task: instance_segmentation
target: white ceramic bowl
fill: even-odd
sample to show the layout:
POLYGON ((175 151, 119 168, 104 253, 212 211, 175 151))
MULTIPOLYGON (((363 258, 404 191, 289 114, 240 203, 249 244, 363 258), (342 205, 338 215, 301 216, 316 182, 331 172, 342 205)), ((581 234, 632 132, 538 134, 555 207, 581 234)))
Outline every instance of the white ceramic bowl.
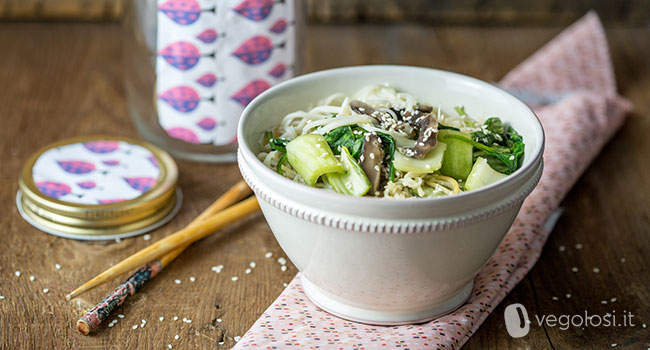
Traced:
POLYGON ((524 200, 537 183, 542 172, 543 130, 535 114, 523 103, 511 95, 488 83, 455 73, 425 68, 398 66, 361 66, 322 71, 298 77, 277 85, 255 98, 243 112, 238 129, 238 162, 243 177, 255 192, 266 220, 283 250, 302 273, 304 292, 320 307, 343 318, 373 324, 401 324, 425 321, 449 312, 463 304, 470 294, 475 276, 494 251, 510 227, 524 200), (464 105, 468 114, 476 117, 497 116, 509 123, 523 136, 526 147, 523 166, 505 179, 481 189, 449 197, 429 199, 387 199, 346 196, 296 183, 267 168, 257 157, 261 135, 279 122, 289 112, 301 110, 335 92, 351 94, 363 86, 385 82, 415 96, 422 102, 436 106, 440 104, 445 111, 453 111, 454 106, 464 105))

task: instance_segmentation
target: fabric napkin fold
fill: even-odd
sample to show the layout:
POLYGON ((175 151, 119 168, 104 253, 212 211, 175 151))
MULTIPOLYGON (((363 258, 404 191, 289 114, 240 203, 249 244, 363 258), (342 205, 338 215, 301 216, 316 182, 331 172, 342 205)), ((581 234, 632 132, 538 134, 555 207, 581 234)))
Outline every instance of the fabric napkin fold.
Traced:
POLYGON ((546 134, 545 165, 540 182, 524 203, 512 226, 494 254, 476 278, 472 294, 465 304, 453 313, 423 324, 398 326, 373 326, 347 321, 331 315, 314 305, 303 292, 299 274, 238 342, 234 349, 257 349, 294 348, 298 349, 333 348, 358 349, 422 349, 426 348, 457 349, 464 344, 502 300, 528 272, 538 259, 550 232, 543 225, 556 209, 566 194, 607 142, 620 127, 632 105, 617 94, 614 75, 604 30, 595 12, 590 12, 568 28, 505 76, 500 84, 507 89, 542 95, 562 96, 554 103, 534 109, 542 123, 546 134))

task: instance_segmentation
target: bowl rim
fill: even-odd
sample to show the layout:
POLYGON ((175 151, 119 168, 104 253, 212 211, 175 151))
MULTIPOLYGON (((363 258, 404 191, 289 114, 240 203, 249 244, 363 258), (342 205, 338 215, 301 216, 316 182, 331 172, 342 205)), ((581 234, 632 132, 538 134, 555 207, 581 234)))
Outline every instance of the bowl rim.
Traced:
POLYGON ((533 175, 536 168, 541 165, 545 143, 545 133, 539 118, 531 108, 515 96, 498 86, 470 76, 450 71, 426 67, 402 65, 358 65, 317 71, 292 78, 271 87, 253 99, 242 112, 237 128, 238 148, 242 154, 242 158, 246 161, 253 172, 259 171, 262 167, 262 176, 271 176, 287 186, 294 186, 299 185, 298 189, 305 192, 312 199, 321 199, 325 201, 338 201, 343 200, 360 204, 384 206, 391 206, 395 204, 436 203, 446 203, 450 204, 471 199, 489 193, 493 193, 518 180, 523 180, 524 177, 533 175), (253 111, 266 101, 292 86, 316 82, 321 78, 336 73, 343 73, 351 71, 364 71, 367 70, 412 70, 433 71, 438 74, 456 79, 467 80, 484 88, 492 89, 519 104, 532 115, 539 143, 531 154, 532 160, 505 178, 476 190, 464 192, 450 196, 427 198, 397 198, 371 197, 366 196, 358 197, 340 194, 332 191, 328 191, 298 183, 279 174, 266 166, 257 156, 248 145, 245 137, 244 126, 253 111), (256 160, 253 162, 248 161, 249 157, 256 160))

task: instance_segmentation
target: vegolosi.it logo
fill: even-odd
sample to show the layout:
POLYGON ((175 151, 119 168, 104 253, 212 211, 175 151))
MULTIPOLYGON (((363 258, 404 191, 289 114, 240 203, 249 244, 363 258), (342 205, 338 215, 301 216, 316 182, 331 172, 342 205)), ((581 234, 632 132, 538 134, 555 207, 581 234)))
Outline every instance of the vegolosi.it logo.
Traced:
MULTIPOLYGON (((562 330, 566 330, 572 327, 634 327, 632 320, 634 316, 631 312, 623 310, 622 314, 616 315, 616 311, 602 315, 591 315, 586 311, 582 314, 578 314, 570 315, 566 314, 562 315, 534 315, 534 319, 539 326, 558 327, 562 330)), ((519 338, 529 334, 531 321, 526 309, 522 304, 516 303, 507 306, 504 312, 504 318, 507 331, 514 338, 519 338)))
POLYGON ((530 329, 530 322, 526 308, 521 304, 518 303, 507 306, 504 312, 504 316, 507 332, 514 338, 519 338, 524 336, 528 334, 530 329))

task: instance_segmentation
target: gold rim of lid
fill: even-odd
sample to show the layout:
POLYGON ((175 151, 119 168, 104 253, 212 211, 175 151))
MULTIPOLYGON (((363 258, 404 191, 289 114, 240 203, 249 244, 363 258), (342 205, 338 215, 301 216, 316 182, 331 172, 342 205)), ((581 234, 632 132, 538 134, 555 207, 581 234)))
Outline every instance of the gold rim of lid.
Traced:
POLYGON ((165 217, 172 209, 176 201, 175 191, 177 183, 178 173, 177 167, 170 155, 161 149, 148 143, 123 137, 104 135, 94 135, 65 139, 46 146, 34 153, 27 161, 23 167, 19 181, 19 188, 23 196, 22 205, 26 212, 36 221, 46 226, 59 231, 71 234, 87 234, 91 235, 104 234, 110 231, 115 234, 126 233, 149 225, 165 217), (155 184, 148 190, 136 198, 108 204, 84 204, 64 201, 50 197, 42 193, 37 187, 32 174, 32 170, 37 160, 48 150, 67 145, 94 141, 119 141, 142 147, 150 151, 156 159, 158 163, 159 174, 155 184), (166 212, 164 216, 161 212, 166 212))
POLYGON ((178 199, 174 191, 174 195, 166 206, 157 211, 152 215, 146 217, 140 220, 114 226, 95 227, 83 226, 73 226, 50 220, 49 218, 40 215, 30 209, 25 202, 25 197, 21 200, 21 204, 23 211, 31 220, 45 228, 55 231, 71 235, 88 236, 117 236, 145 228, 151 226, 157 222, 166 218, 174 209, 178 199))

